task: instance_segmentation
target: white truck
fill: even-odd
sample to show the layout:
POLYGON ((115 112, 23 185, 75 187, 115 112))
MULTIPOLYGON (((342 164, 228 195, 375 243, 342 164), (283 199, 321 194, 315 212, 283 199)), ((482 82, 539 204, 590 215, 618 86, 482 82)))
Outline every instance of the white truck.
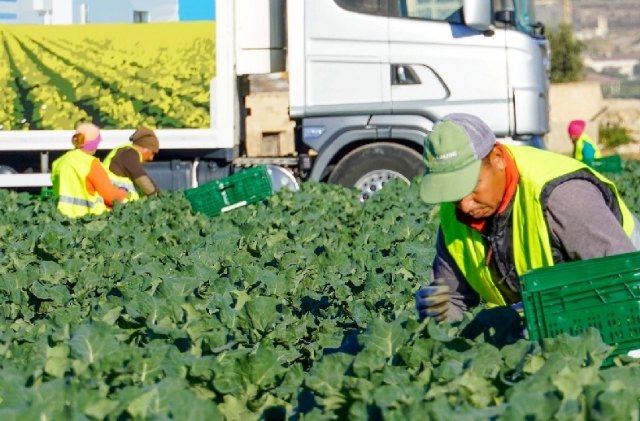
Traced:
MULTIPOLYGON (((548 127, 548 47, 541 25, 533 21, 533 0, 220 0, 216 1, 215 76, 211 83, 211 128, 157 129, 162 151, 150 169, 163 188, 176 189, 176 185, 162 181, 187 178, 178 188, 192 187, 235 172, 238 168, 265 163, 286 167, 300 179, 314 179, 358 188, 363 200, 380 189, 386 181, 395 177, 408 181, 423 172, 422 151, 424 138, 436 120, 451 112, 473 112, 487 122, 498 138, 540 146, 548 127), (284 156, 251 156, 245 148, 247 111, 244 103, 250 75, 276 73, 287 75, 289 114, 294 130, 294 151, 284 156)), ((64 130, 0 130, 0 187, 31 188, 50 185, 49 172, 51 160, 70 148, 72 126, 64 130)), ((132 130, 104 129, 101 147, 105 152, 127 138, 132 130)))

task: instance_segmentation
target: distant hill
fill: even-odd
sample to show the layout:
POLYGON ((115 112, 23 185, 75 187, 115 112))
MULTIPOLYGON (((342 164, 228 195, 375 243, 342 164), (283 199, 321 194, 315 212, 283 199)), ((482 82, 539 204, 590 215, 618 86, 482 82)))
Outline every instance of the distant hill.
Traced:
POLYGON ((563 21, 565 10, 571 10, 571 22, 574 28, 576 38, 581 39, 585 44, 585 63, 589 67, 596 70, 599 74, 590 76, 591 80, 603 75, 612 76, 616 79, 638 79, 638 72, 634 72, 634 62, 640 63, 640 2, 636 0, 574 0, 570 2, 571 9, 565 9, 565 0, 539 0, 536 4, 536 19, 552 29, 563 21))

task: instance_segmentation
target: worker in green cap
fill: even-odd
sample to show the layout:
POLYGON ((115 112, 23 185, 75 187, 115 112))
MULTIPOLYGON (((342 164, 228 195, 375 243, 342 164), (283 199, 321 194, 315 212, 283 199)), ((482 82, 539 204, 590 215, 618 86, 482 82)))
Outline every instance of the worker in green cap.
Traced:
POLYGON ((437 122, 425 141, 425 173, 421 182, 420 198, 427 203, 440 204, 440 224, 430 282, 416 292, 416 305, 420 318, 433 317, 440 321, 462 320, 463 312, 483 302, 491 306, 505 306, 521 302, 519 277, 530 270, 570 261, 594 258, 640 250, 640 223, 624 203, 612 182, 582 162, 563 155, 527 146, 511 146, 499 143, 490 129, 480 118, 469 114, 450 114, 437 122))

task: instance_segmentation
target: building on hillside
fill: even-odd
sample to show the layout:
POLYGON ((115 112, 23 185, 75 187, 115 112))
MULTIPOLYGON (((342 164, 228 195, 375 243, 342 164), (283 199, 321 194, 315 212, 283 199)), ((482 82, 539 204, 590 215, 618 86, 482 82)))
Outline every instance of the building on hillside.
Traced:
POLYGON ((640 57, 636 54, 634 55, 617 56, 605 57, 585 57, 583 61, 585 66, 599 73, 617 73, 622 76, 631 79, 635 77, 634 73, 636 68, 640 63, 640 57))
POLYGON ((596 27, 592 28, 585 28, 581 30, 574 32, 576 39, 584 41, 590 40, 594 38, 604 38, 609 35, 609 29, 608 20, 606 16, 601 15, 597 17, 597 23, 596 27))
POLYGON ((0 24, 72 24, 95 23, 125 23, 168 22, 186 20, 214 20, 214 0, 208 0, 0 0, 0 24))

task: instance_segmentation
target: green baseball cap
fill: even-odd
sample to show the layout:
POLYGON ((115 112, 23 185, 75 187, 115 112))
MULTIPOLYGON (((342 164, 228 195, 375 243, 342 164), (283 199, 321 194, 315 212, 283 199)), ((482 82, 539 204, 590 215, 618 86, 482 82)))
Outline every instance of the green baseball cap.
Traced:
POLYGON ((495 136, 489 127, 479 118, 470 114, 457 113, 447 115, 435 124, 432 131, 425 137, 424 152, 425 171, 421 182, 420 195, 423 201, 429 203, 455 202, 470 194, 474 189, 477 183, 480 171, 482 159, 489 154, 496 142, 495 136))

